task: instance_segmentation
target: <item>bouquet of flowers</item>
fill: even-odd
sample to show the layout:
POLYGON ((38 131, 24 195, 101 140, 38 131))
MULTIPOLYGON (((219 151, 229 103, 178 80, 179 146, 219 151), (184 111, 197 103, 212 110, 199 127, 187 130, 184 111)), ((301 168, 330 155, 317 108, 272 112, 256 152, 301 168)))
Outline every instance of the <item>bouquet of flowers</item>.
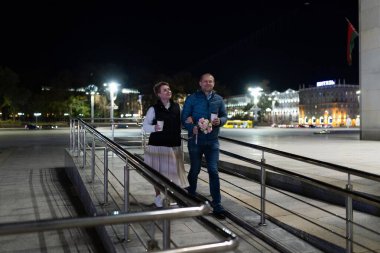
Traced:
POLYGON ((210 121, 208 119, 200 118, 198 122, 198 126, 200 131, 201 131, 205 134, 207 134, 211 132, 212 130, 212 125, 210 121))
MULTIPOLYGON (((198 128, 202 133, 207 134, 211 132, 212 130, 212 125, 210 121, 208 119, 200 118, 198 122, 198 128)), ((196 138, 195 143, 197 144, 198 135, 196 135, 196 138)))

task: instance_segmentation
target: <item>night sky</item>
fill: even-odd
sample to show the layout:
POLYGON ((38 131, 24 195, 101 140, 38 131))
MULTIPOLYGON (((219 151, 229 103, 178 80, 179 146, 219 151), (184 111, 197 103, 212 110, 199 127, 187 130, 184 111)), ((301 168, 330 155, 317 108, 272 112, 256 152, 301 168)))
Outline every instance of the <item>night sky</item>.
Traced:
POLYGON ((358 0, 320 0, 300 1, 296 0, 234 1, 141 1, 79 1, 74 2, 62 1, 29 1, 29 3, 16 1, 2 5, 0 19, 2 25, 1 34, 0 65, 9 67, 20 75, 23 83, 46 82, 63 70, 68 70, 77 75, 92 71, 100 66, 114 66, 117 71, 129 77, 127 86, 138 88, 138 80, 144 79, 146 73, 172 75, 179 72, 186 71, 197 77, 204 72, 210 72, 214 74, 218 82, 229 88, 231 95, 244 93, 248 85, 260 84, 264 80, 268 80, 270 89, 283 91, 290 87, 297 90, 300 84, 315 85, 315 81, 333 79, 345 79, 347 83, 358 83, 358 42, 353 53, 353 66, 348 66, 346 60, 346 50, 347 16, 358 31, 358 0))

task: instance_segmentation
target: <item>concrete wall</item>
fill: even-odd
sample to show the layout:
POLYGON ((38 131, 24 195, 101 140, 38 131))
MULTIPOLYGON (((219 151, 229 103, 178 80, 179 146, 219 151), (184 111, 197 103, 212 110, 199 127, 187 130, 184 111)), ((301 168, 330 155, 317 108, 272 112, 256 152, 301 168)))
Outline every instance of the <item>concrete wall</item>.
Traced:
POLYGON ((359 74, 361 94, 360 96, 361 110, 361 140, 380 140, 380 0, 359 0, 359 40, 360 44, 359 53, 359 66, 360 64, 359 74))

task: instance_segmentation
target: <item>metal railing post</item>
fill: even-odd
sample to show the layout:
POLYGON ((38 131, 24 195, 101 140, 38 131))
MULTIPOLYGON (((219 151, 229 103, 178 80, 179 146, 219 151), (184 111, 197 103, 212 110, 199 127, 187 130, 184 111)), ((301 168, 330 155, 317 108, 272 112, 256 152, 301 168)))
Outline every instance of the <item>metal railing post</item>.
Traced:
POLYGON ((74 119, 74 123, 73 128, 74 126, 73 133, 73 138, 74 150, 72 151, 77 152, 78 145, 77 138, 77 133, 79 125, 79 122, 76 122, 74 119))
POLYGON ((77 138, 77 156, 80 157, 80 151, 81 153, 80 146, 80 126, 81 128, 80 123, 78 119, 78 124, 77 129, 78 127, 77 138))
POLYGON ((114 135, 115 125, 113 120, 111 120, 111 125, 112 123, 111 127, 112 131, 112 136, 111 140, 114 141, 114 135))
POLYGON ((266 175, 265 166, 262 165, 265 164, 264 151, 262 151, 261 166, 261 201, 260 205, 261 209, 260 218, 260 225, 266 225, 265 222, 265 208, 266 190, 266 175))
POLYGON ((108 147, 106 146, 104 150, 104 182, 104 204, 107 204, 108 202, 108 147))
POLYGON ((70 133, 70 137, 69 148, 72 152, 73 148, 72 150, 73 145, 72 147, 73 142, 72 144, 73 137, 72 134, 73 136, 72 129, 73 131, 72 124, 72 120, 70 117, 69 123, 70 133))
POLYGON ((105 171, 107 170, 108 172, 108 146, 105 146, 104 151, 104 158, 103 162, 104 170, 105 171))
POLYGON ((72 139, 73 137, 73 144, 72 142, 73 146, 73 153, 75 153, 76 149, 76 122, 74 118, 73 120, 73 134, 72 139))
MULTIPOLYGON (((127 213, 129 212, 129 192, 130 176, 129 172, 128 159, 126 160, 126 164, 124 167, 124 212, 127 213)), ((130 224, 126 223, 124 225, 124 238, 126 242, 129 240, 129 225, 130 224)))
POLYGON ((86 150, 87 146, 86 141, 86 130, 84 126, 83 128, 83 132, 82 130, 83 134, 83 162, 82 167, 85 168, 86 164, 86 150))
MULTIPOLYGON (((353 251, 353 212, 352 197, 349 195, 347 195, 346 200, 346 253, 352 253, 353 251)), ((351 192, 353 189, 353 187, 350 180, 350 175, 348 172, 348 182, 346 185, 346 190, 351 192)))
MULTIPOLYGON (((165 250, 170 248, 170 236, 171 232, 170 227, 170 219, 164 219, 163 222, 163 249, 165 250)), ((163 201, 163 206, 166 208, 168 208, 170 204, 168 197, 167 190, 167 188, 165 188, 165 197, 163 201)))
POLYGON ((145 150, 146 148, 146 136, 145 132, 142 132, 142 149, 145 150))
POLYGON ((96 145, 95 140, 95 136, 93 133, 92 137, 92 141, 91 154, 91 182, 94 182, 95 174, 95 151, 96 145))

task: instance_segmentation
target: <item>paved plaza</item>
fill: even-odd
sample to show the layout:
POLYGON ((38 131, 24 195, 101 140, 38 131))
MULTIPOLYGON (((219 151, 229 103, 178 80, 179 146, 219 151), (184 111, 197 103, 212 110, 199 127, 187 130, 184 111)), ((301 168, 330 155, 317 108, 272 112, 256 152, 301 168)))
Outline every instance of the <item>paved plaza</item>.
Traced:
MULTIPOLYGON (((0 130, 0 193, 1 207, 0 215, 2 223, 50 218, 73 217, 78 215, 62 189, 52 171, 64 167, 64 149, 68 147, 68 129, 43 135, 37 132, 28 132, 25 140, 15 132, 8 130, 0 130)), ((265 135, 259 133, 260 129, 251 130, 249 135, 239 137, 241 131, 227 130, 231 137, 264 146, 345 166, 359 170, 379 174, 380 157, 376 154, 380 148, 380 143, 373 141, 360 141, 355 133, 339 133, 324 135, 311 134, 306 136, 293 134, 281 137, 274 135, 277 130, 268 128, 265 135)), ((247 217, 247 221, 256 227, 261 234, 253 236, 230 220, 218 221, 210 216, 209 219, 233 231, 241 238, 239 248, 236 252, 278 252, 269 244, 259 237, 264 235, 292 252, 319 252, 319 250, 298 239, 275 224, 269 221, 266 227, 258 226, 260 218, 245 207, 239 207, 230 195, 239 196, 250 205, 259 206, 259 199, 255 197, 247 197, 243 191, 232 187, 222 181, 223 203, 230 212, 247 217)), ((1 244, 0 252, 41 252, 50 247, 57 249, 61 247, 75 248, 74 252, 81 252, 84 248, 91 252, 98 252, 93 242, 79 228, 65 231, 40 233, 12 236, 4 236, 0 238, 1 244), (76 243, 72 245, 67 242, 72 240, 76 243), (82 240, 82 236, 89 239, 82 240)), ((328 170, 310 170, 304 166, 294 165, 268 154, 265 158, 267 162, 275 164, 335 185, 345 185, 346 176, 340 173, 333 173, 328 170)), ((328 224, 331 229, 344 230, 345 223, 337 222, 327 215, 321 215, 298 203, 293 203, 286 199, 281 199, 277 194, 268 189, 268 196, 294 211, 306 214, 312 220, 328 224)), ((207 237, 199 224, 188 220, 174 224, 172 229, 179 244, 188 243, 189 233, 194 233, 207 241, 214 236, 207 237)), ((275 206, 267 205, 268 212, 282 222, 289 222, 314 232, 323 234, 310 225, 306 225, 287 212, 282 211, 275 206)), ((139 186, 144 188, 141 202, 144 208, 153 208, 153 190, 150 184, 143 183, 135 174, 135 182, 140 182, 139 186)), ((233 177, 227 174, 221 173, 221 177, 253 192, 259 193, 259 186, 250 181, 233 177)), ((261 154, 246 148, 237 148, 230 144, 222 142, 221 149, 235 151, 241 155, 259 159, 261 154)), ((379 218, 365 213, 355 212, 355 218, 375 229, 380 227, 379 218)), ((378 183, 361 182, 353 187, 372 194, 380 192, 378 183)), ((209 198, 206 172, 201 172, 200 177, 199 193, 209 198)), ((326 207, 334 213, 344 216, 344 208, 313 200, 314 204, 326 207)), ((379 238, 369 236, 363 239, 373 248, 380 249, 376 244, 379 238)), ((222 155, 221 160, 233 162, 230 158, 222 155)), ((193 235, 191 242, 199 241, 193 235)), ((136 252, 142 249, 135 245, 136 252)), ((240 165, 248 165, 240 161, 240 165)))

